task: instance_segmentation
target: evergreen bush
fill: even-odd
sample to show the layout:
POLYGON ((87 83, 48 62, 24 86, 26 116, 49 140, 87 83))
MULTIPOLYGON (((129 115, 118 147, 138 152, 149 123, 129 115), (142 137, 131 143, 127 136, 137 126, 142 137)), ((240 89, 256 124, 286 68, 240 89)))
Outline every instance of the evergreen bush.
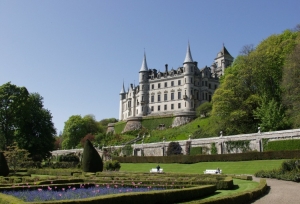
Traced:
POLYGON ((173 155, 178 155, 182 154, 182 149, 179 143, 180 142, 170 142, 168 146, 167 153, 168 156, 173 155))
POLYGON ((103 164, 102 160, 100 156, 89 140, 86 140, 84 147, 82 163, 83 171, 86 172, 102 172, 103 170, 103 164))
POLYGON ((0 153, 0 176, 7 176, 9 173, 9 169, 5 158, 3 153, 1 151, 0 153))

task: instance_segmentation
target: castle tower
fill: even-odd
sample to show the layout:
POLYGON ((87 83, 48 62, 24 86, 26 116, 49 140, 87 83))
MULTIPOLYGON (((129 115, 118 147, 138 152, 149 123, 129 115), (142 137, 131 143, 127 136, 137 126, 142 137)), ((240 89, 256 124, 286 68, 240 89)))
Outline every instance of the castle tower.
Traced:
POLYGON ((136 115, 139 116, 143 116, 147 112, 146 108, 147 100, 148 87, 149 73, 146 59, 146 55, 144 52, 144 56, 141 68, 139 72, 139 95, 137 98, 137 110, 136 115))
POLYGON ((224 45, 224 43, 221 50, 219 53, 218 53, 216 58, 214 59, 215 69, 214 71, 217 76, 219 77, 223 75, 224 75, 225 71, 226 68, 232 64, 234 58, 232 57, 224 45))
POLYGON ((123 120, 123 102, 122 102, 126 97, 125 89, 124 87, 124 83, 123 81, 123 86, 120 92, 120 98, 119 113, 119 121, 123 120))
POLYGON ((184 76, 184 82, 183 80, 184 86, 184 94, 183 92, 184 100, 184 110, 189 111, 192 109, 193 109, 193 84, 195 79, 193 78, 195 70, 195 62, 193 61, 190 49, 190 45, 188 42, 188 45, 185 59, 183 64, 184 76))

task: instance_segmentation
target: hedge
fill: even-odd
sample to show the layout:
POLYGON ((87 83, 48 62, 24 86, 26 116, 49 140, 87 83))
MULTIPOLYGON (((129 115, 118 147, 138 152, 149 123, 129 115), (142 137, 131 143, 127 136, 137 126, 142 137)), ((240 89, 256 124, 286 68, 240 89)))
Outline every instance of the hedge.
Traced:
POLYGON ((201 155, 202 153, 202 147, 191 147, 190 151, 190 155, 201 155))
POLYGON ((179 163, 188 164, 202 162, 228 161, 238 161, 261 160, 285 159, 300 158, 300 150, 294 150, 292 151, 279 151, 257 152, 252 152, 232 154, 205 155, 196 155, 192 156, 188 155, 163 156, 147 156, 139 157, 141 156, 123 157, 113 157, 114 160, 118 160, 121 163, 179 163))
POLYGON ((234 204, 247 203, 250 201, 251 201, 255 200, 264 195, 267 193, 268 187, 266 181, 266 179, 261 179, 260 182, 259 186, 255 188, 255 189, 240 193, 229 196, 218 198, 207 200, 201 200, 198 202, 196 203, 207 204, 234 204))
POLYGON ((287 140, 273 141, 269 141, 267 144, 265 151, 275 151, 292 150, 300 150, 300 140, 298 139, 293 139, 291 140, 287 140))

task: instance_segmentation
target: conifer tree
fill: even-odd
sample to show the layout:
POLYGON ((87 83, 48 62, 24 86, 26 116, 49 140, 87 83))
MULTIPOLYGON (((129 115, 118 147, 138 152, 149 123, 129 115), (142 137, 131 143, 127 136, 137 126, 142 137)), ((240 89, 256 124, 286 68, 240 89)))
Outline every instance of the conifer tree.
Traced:
POLYGON ((86 172, 96 172, 103 171, 103 164, 102 160, 100 156, 89 140, 86 140, 85 142, 83 156, 82 163, 83 171, 86 172))
POLYGON ((5 158, 3 153, 1 151, 0 153, 0 176, 7 176, 9 173, 9 169, 5 158))

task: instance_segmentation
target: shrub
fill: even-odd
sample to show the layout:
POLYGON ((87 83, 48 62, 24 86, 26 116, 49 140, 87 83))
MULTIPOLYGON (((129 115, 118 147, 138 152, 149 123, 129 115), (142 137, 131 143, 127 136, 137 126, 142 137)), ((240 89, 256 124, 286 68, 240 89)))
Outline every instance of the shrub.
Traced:
POLYGON ((190 155, 201 155, 202 153, 202 147, 192 147, 190 151, 190 155))
POLYGON ((182 154, 182 149, 179 143, 180 142, 170 142, 168 146, 167 153, 168 156, 173 155, 178 155, 182 154))
POLYGON ((104 165, 104 169, 107 171, 119 171, 119 170, 121 167, 120 162, 116 160, 112 160, 114 161, 106 161, 104 165))
POLYGON ((7 176, 9 173, 9 169, 5 158, 2 152, 0 152, 0 176, 7 176))
POLYGON ((83 157, 82 162, 83 171, 86 172, 94 172, 103 171, 103 164, 102 160, 100 156, 93 146, 91 142, 88 140, 86 140, 84 147, 83 157))
POLYGON ((292 150, 300 150, 300 140, 298 139, 293 139, 291 140, 287 140, 275 141, 271 141, 267 143, 266 149, 263 150, 267 151, 275 151, 292 150))
POLYGON ((130 156, 132 155, 133 151, 133 149, 131 145, 129 144, 127 145, 125 145, 122 149, 122 151, 123 155, 130 156))
POLYGON ((58 160, 60 161, 58 162, 77 162, 78 164, 79 160, 78 156, 74 155, 76 154, 71 153, 72 154, 63 155, 59 156, 58 160))
POLYGON ((212 155, 216 155, 217 153, 217 149, 215 143, 212 143, 211 146, 211 153, 212 155))

